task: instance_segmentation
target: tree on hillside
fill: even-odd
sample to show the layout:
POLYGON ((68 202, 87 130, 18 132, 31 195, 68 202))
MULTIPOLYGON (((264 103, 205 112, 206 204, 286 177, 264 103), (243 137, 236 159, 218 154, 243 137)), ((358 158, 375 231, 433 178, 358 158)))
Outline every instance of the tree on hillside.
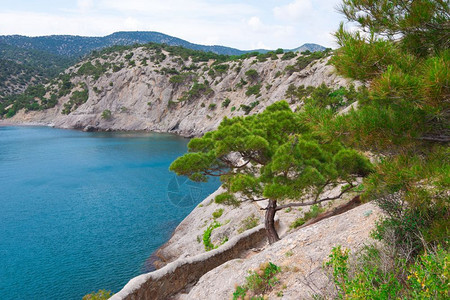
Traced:
MULTIPOLYGON (((450 52, 449 48, 450 34, 450 13, 448 1, 432 0, 407 1, 403 0, 390 1, 382 0, 371 1, 357 0, 344 0, 340 9, 349 22, 356 23, 360 30, 355 32, 346 31, 342 23, 335 35, 340 46, 332 60, 338 72, 347 77, 364 81, 370 84, 370 93, 365 104, 373 119, 384 114, 384 120, 380 119, 380 123, 369 122, 378 133, 384 136, 392 135, 392 126, 411 125, 402 132, 403 141, 414 142, 411 138, 422 140, 445 142, 450 141, 450 71, 450 52), (410 121, 398 121, 402 115, 410 117, 410 121), (392 122, 386 122, 388 116, 392 122)), ((393 135, 393 139, 400 140, 398 135, 393 135)), ((360 129, 365 124, 358 124, 360 129)))
POLYGON ((364 81, 370 86, 365 99, 360 99, 358 109, 335 118, 335 126, 328 132, 334 136, 340 136, 343 143, 386 154, 384 160, 376 167, 376 171, 364 182, 366 199, 375 199, 388 216, 379 226, 378 234, 382 237, 387 233, 394 233, 386 239, 404 259, 408 260, 432 243, 441 243, 448 246, 448 228, 450 211, 448 197, 449 184, 448 143, 450 139, 450 13, 448 1, 432 0, 376 0, 372 1, 358 0, 344 0, 340 9, 349 22, 357 25, 358 31, 350 32, 342 24, 335 35, 340 46, 332 60, 338 72, 347 77, 364 81))
POLYGON ((268 200, 265 216, 265 227, 270 244, 279 240, 274 224, 274 218, 277 211, 290 207, 308 206, 335 199, 352 189, 355 176, 366 176, 371 170, 370 162, 355 151, 344 147, 340 143, 323 141, 313 135, 297 114, 293 113, 286 102, 282 101, 267 107, 263 113, 245 117, 225 118, 217 129, 199 138, 192 139, 188 144, 189 152, 171 163, 170 169, 180 175, 186 176, 195 181, 207 181, 209 176, 219 176, 226 191, 215 199, 217 203, 236 204, 240 203, 234 195, 239 193, 241 201, 257 201, 268 200), (321 197, 323 191, 342 182, 347 184, 337 197, 321 197), (290 199, 301 200, 297 202, 291 202, 290 199))

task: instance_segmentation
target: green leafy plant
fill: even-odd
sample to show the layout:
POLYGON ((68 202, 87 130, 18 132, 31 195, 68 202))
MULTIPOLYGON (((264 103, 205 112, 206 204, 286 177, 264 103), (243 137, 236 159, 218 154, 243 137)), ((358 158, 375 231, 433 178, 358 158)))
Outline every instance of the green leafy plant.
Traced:
POLYGON ((224 211, 224 209, 222 208, 215 210, 212 215, 214 219, 218 219, 217 218, 221 217, 224 211))
POLYGON ((250 299, 264 299, 259 294, 264 294, 272 289, 276 285, 280 282, 275 275, 280 272, 281 272, 281 268, 271 262, 261 264, 257 270, 253 270, 249 271, 249 276, 246 277, 246 284, 243 286, 237 286, 235 291, 233 294, 233 299, 246 299, 245 296, 254 296, 250 299))
POLYGON ((238 233, 241 233, 245 231, 255 227, 259 224, 260 220, 253 214, 241 221, 242 226, 238 229, 238 233))
POLYGON ((111 120, 112 116, 112 114, 110 110, 104 110, 101 115, 101 118, 105 120, 111 120))
POLYGON ((217 248, 219 246, 214 245, 211 241, 211 237, 212 231, 216 228, 220 227, 221 225, 220 223, 215 221, 207 227, 203 234, 203 243, 206 251, 209 251, 217 248))
POLYGON ((317 217, 319 214, 325 211, 325 209, 318 205, 312 205, 309 211, 305 213, 304 212, 304 216, 296 219, 290 226, 291 230, 292 229, 296 228, 306 223, 307 221, 317 217))

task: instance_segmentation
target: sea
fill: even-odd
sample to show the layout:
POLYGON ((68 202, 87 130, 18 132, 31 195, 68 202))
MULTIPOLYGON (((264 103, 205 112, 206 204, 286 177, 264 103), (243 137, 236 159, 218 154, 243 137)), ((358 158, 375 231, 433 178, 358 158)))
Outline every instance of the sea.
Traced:
POLYGON ((86 294, 102 289, 118 292, 132 277, 152 270, 149 259, 153 252, 168 240, 176 226, 188 215, 197 204, 219 187, 220 182, 211 179, 208 183, 194 183, 169 171, 169 166, 173 160, 187 152, 187 144, 189 140, 176 135, 139 132, 84 132, 43 127, 25 127, 5 126, 0 128, 0 299, 80 299, 86 294))

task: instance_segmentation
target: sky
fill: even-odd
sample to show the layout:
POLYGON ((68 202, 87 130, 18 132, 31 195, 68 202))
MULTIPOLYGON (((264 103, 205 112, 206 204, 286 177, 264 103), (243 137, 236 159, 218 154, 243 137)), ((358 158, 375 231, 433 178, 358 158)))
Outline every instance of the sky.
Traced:
POLYGON ((194 43, 209 45, 223 45, 244 50, 259 49, 295 48, 305 43, 316 43, 328 47, 336 48, 332 33, 343 19, 336 9, 341 0, 191 0, 19 0, 0 0, 0 35, 17 34, 31 36, 38 36, 56 34, 65 34, 87 36, 103 36, 119 31, 155 31, 181 38, 194 43))

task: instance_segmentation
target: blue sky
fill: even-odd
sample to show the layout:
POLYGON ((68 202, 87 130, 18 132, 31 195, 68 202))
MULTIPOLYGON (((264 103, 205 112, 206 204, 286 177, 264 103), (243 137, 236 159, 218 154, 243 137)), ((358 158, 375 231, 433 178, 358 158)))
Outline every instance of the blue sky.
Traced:
POLYGON ((102 36, 118 31, 157 31, 185 39, 191 42, 203 44, 218 44, 243 49, 270 48, 294 48, 309 42, 316 43, 329 47, 336 47, 331 34, 344 18, 335 10, 341 0, 240 0, 71 0, 15 0, 0 0, 0 35, 15 34, 34 36, 56 34, 68 34, 88 36, 102 36))

